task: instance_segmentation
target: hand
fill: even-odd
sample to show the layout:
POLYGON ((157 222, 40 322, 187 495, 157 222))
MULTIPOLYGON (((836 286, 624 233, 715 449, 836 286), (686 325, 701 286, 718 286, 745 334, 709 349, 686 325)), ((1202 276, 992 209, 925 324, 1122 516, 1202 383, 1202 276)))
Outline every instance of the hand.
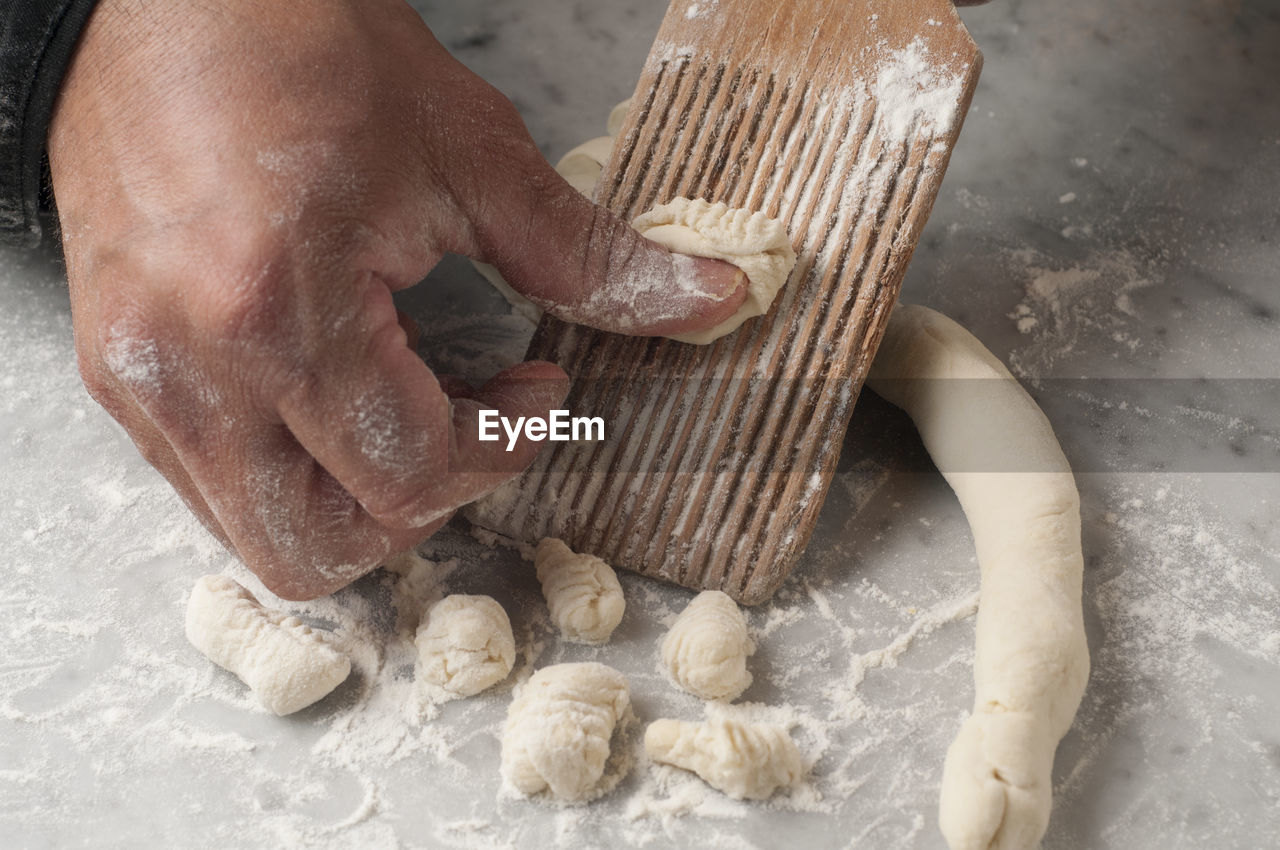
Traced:
POLYGON ((537 445, 478 442, 478 409, 495 406, 507 417, 544 415, 567 394, 567 378, 551 363, 525 363, 504 371, 478 391, 462 392, 437 380, 408 347, 390 295, 421 280, 446 251, 495 263, 514 287, 552 313, 628 334, 667 334, 713 326, 736 310, 745 293, 735 269, 712 261, 695 261, 692 279, 677 285, 671 256, 574 192, 542 159, 510 102, 451 58, 403 0, 310 0, 304 3, 217 2, 181 4, 102 0, 83 36, 55 112, 48 149, 70 283, 77 355, 85 384, 211 530, 280 596, 307 599, 343 586, 436 530, 457 507, 488 492, 529 463, 537 445), (628 295, 641 288, 666 293, 647 304, 632 304, 628 295))

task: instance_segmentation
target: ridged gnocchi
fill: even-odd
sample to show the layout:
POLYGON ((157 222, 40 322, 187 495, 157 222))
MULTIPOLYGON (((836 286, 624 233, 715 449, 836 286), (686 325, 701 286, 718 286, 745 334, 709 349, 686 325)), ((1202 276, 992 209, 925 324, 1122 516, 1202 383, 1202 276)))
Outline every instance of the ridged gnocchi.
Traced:
POLYGON ((598 557, 575 553, 558 538, 544 538, 537 546, 535 556, 536 572, 549 608, 552 621, 567 640, 589 643, 602 643, 608 640, 622 619, 625 608, 624 596, 616 575, 610 566, 598 557))
POLYGON ((597 789, 604 771, 615 726, 628 710, 631 696, 624 674, 602 664, 592 662, 559 664, 540 669, 523 686, 509 708, 502 741, 501 772, 510 784, 526 796, 546 791, 562 801, 582 801, 597 789))
POLYGON ((264 607, 239 583, 224 575, 206 575, 198 580, 188 601, 185 623, 186 636, 195 647, 213 662, 235 674, 251 689, 265 707, 278 715, 286 715, 311 705, 334 690, 351 672, 350 658, 332 647, 324 634, 312 630, 296 617, 264 607))
POLYGON ((746 660, 755 648, 747 630, 745 616, 731 597, 721 591, 704 591, 694 598, 676 620, 663 641, 661 649, 662 661, 679 686, 704 699, 729 701, 740 695, 752 682, 752 674, 746 669, 746 660))
POLYGON ((787 730, 779 726, 743 722, 728 718, 719 718, 702 724, 668 719, 657 720, 647 728, 644 741, 646 753, 652 760, 692 771, 709 784, 735 799, 766 799, 780 788, 793 785, 803 773, 802 756, 787 730))
POLYGON ((514 666, 515 644, 509 618, 501 605, 489 596, 455 594, 444 597, 428 609, 417 631, 415 642, 418 649, 418 673, 420 678, 457 696, 471 696, 484 690, 505 678, 514 666))

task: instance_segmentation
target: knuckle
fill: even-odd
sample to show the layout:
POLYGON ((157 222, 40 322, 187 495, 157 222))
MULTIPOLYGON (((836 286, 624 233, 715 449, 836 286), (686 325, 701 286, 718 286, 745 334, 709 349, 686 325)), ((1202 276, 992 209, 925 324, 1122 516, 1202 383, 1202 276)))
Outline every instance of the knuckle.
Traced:
POLYGON ((96 298, 81 304, 87 314, 76 326, 76 349, 79 367, 86 386, 95 399, 124 390, 140 397, 158 392, 167 371, 162 345, 166 332, 167 297, 163 281, 169 280, 168 263, 163 251, 134 250, 115 250, 92 270, 87 281, 75 280, 75 289, 87 289, 97 293, 96 298))
POLYGON ((292 355, 278 361, 269 373, 260 377, 265 383, 266 395, 274 400, 274 404, 279 410, 291 411, 298 415, 313 419, 328 418, 333 412, 329 401, 332 376, 324 367, 326 361, 295 351, 292 355))
POLYGON ((109 309, 95 328, 86 353, 81 354, 81 370, 88 386, 92 384, 91 391, 109 392, 113 385, 118 385, 136 394, 158 390, 164 371, 156 324, 141 311, 130 306, 109 309))

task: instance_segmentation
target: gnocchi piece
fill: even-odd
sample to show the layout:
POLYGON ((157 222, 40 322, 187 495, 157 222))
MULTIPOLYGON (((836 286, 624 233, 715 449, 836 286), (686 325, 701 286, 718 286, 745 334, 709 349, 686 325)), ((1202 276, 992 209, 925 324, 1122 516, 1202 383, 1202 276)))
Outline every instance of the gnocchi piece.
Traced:
POLYGON ((705 723, 693 723, 669 719, 656 720, 647 728, 644 741, 646 753, 652 760, 692 771, 712 786, 735 799, 766 799, 780 788, 793 785, 803 773, 801 754, 786 729, 776 725, 747 723, 728 718, 719 718, 705 723))
POLYGON ((694 598, 676 620, 662 643, 661 654, 663 662, 678 685, 703 699, 732 701, 751 684, 752 675, 746 668, 746 659, 756 649, 748 634, 745 615, 724 591, 703 591, 694 598))
POLYGON ((515 657, 514 637, 508 616, 500 604, 489 596, 454 594, 441 599, 429 608, 416 634, 419 676, 455 696, 472 696, 503 680, 511 672, 515 657))
POLYGON ((296 617, 264 607, 241 585, 226 575, 206 575, 197 581, 188 602, 185 624, 186 637, 197 649, 216 664, 235 674, 251 689, 265 707, 278 715, 291 714, 314 703, 334 690, 351 672, 350 658, 332 647, 324 633, 313 631, 296 617))
POLYGON ((616 575, 608 564, 594 555, 574 553, 561 539, 545 538, 538 544, 535 554, 536 572, 553 621, 560 632, 568 640, 589 643, 602 643, 607 641, 621 620, 625 609, 625 600, 616 575))
POLYGON ((503 776, 521 793, 531 795, 546 791, 560 800, 577 801, 587 798, 599 785, 610 751, 610 741, 616 724, 626 714, 630 703, 628 682, 623 674, 601 663, 563 663, 538 670, 523 686, 509 708, 502 744, 501 768, 503 776))

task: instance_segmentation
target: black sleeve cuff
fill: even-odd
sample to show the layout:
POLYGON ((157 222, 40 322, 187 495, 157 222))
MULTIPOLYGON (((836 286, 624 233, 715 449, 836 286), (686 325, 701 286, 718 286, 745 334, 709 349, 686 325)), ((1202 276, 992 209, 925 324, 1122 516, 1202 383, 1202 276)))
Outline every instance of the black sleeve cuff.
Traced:
POLYGON ((79 36, 92 12, 97 0, 0 0, 0 121, 0 242, 16 245, 31 246, 39 243, 42 236, 40 213, 51 208, 51 197, 47 189, 46 141, 53 108, 64 75, 70 63, 79 36))

